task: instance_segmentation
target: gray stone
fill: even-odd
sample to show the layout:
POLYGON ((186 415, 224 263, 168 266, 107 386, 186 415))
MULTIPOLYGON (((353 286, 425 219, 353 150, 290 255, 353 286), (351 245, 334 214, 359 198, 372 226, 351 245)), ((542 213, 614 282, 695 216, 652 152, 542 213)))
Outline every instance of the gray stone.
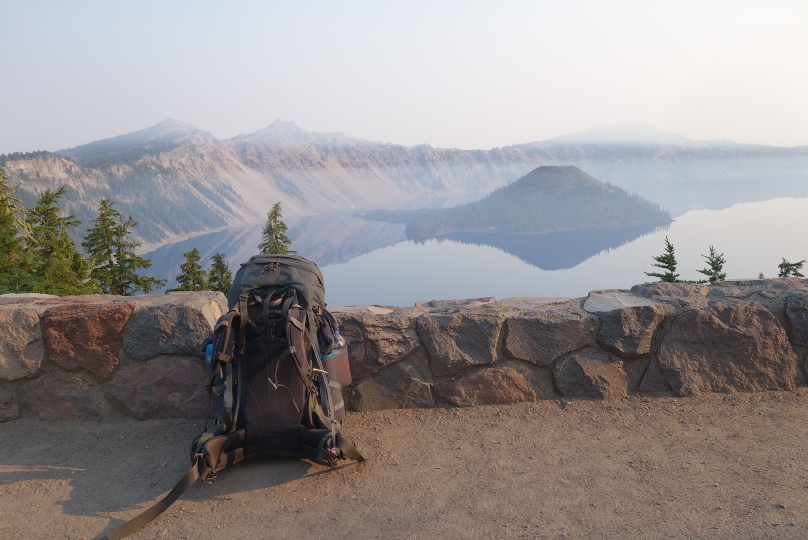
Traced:
POLYGON ((21 415, 27 417, 36 417, 42 420, 61 420, 68 421, 91 420, 99 420, 103 417, 92 398, 91 387, 85 380, 63 371, 55 371, 46 374, 20 387, 18 391, 18 402, 21 415))
POLYGON ((572 299, 560 297, 511 297, 500 300, 495 303, 490 305, 490 307, 505 312, 514 310, 521 311, 534 311, 546 308, 548 305, 568 303, 572 299))
POLYGON ((207 371, 202 360, 195 357, 168 356, 149 363, 118 371, 104 386, 104 394, 107 399, 122 414, 141 420, 167 418, 204 418, 208 411, 209 398, 206 388, 208 381, 207 371))
POLYGON ((426 308, 432 310, 451 311, 475 309, 486 305, 490 305, 496 302, 495 297, 484 297, 483 298, 456 300, 443 300, 419 301, 415 303, 415 307, 422 308, 426 308))
POLYGON ((45 299, 60 298, 56 295, 54 295, 39 293, 8 293, 0 295, 0 303, 17 303, 21 301, 32 299, 45 299))
POLYGON ((514 369, 507 367, 493 367, 478 371, 462 378, 442 383, 435 386, 436 393, 440 399, 456 406, 467 407, 482 405, 512 404, 537 401, 538 396, 531 386, 528 378, 514 369))
POLYGON ((388 368, 379 374, 358 384, 354 389, 350 401, 351 408, 358 411, 364 411, 399 408, 431 408, 435 406, 435 400, 432 393, 432 386, 424 378, 418 369, 411 364, 398 363, 388 368))
POLYGON ((369 312, 353 314, 338 312, 341 333, 347 341, 350 366, 353 379, 357 381, 367 378, 389 365, 399 361, 414 350, 419 344, 415 326, 409 317, 394 315, 380 315, 369 312))
POLYGON ((42 364, 44 355, 44 348, 42 340, 42 334, 39 316, 34 309, 21 308, 0 309, 0 380, 10 381, 31 376, 35 374, 42 364))
POLYGON ((0 422, 4 422, 16 419, 20 416, 17 404, 10 390, 0 386, 0 422))
POLYGON ((656 300, 656 301, 673 305, 678 307, 683 306, 692 305, 705 299, 708 292, 710 290, 708 286, 703 284, 683 283, 654 282, 634 286, 630 289, 630 293, 634 295, 656 300))
POLYGON ((643 377, 638 389, 641 392, 649 393, 670 392, 671 388, 660 368, 657 360, 653 359, 649 365, 643 377))
POLYGON ((666 316, 675 310, 672 306, 656 303, 643 299, 647 304, 619 308, 608 311, 597 312, 600 322, 597 338, 597 342, 605 349, 627 359, 635 358, 650 353, 654 335, 666 316))
POLYGON ((461 313, 452 315, 428 314, 420 316, 417 321, 417 333, 430 358, 430 367, 434 375, 439 376, 455 374, 468 367, 490 364, 495 360, 496 348, 503 319, 502 316, 461 313))
POLYGON ((607 400, 619 399, 627 395, 627 384, 626 375, 622 368, 622 362, 611 362, 607 355, 601 353, 587 352, 573 354, 555 363, 553 369, 556 385, 561 394, 567 397, 586 397, 607 400))
POLYGON ((160 354, 195 355, 202 355, 201 344, 212 331, 215 322, 221 313, 220 305, 203 297, 197 298, 193 296, 167 295, 162 301, 155 302, 138 308, 133 318, 124 330, 123 347, 127 354, 135 359, 144 360, 160 354))
POLYGON ((785 299, 784 310, 789 327, 789 334, 791 342, 797 345, 804 346, 808 346, 808 292, 802 291, 789 294, 785 299))
POLYGON ((777 390, 794 390, 797 360, 784 329, 775 316, 760 303, 752 301, 729 302, 713 302, 708 307, 684 312, 677 316, 662 341, 657 356, 659 366, 674 392, 683 396, 697 395, 706 392, 725 392, 777 390))
POLYGON ((535 314, 515 316, 508 318, 506 324, 507 333, 504 342, 505 353, 510 357, 529 362, 541 366, 547 366, 562 355, 589 345, 594 345, 595 327, 595 317, 589 316, 579 310, 577 312, 565 309, 550 309, 535 314))
POLYGON ((808 280, 796 278, 774 278, 772 279, 740 280, 730 280, 720 281, 709 285, 707 296, 712 299, 722 299, 726 298, 745 299, 755 294, 766 299, 771 299, 795 291, 808 289, 808 280))
POLYGON ((605 290, 603 291, 594 291, 590 292, 584 304, 583 309, 590 313, 608 312, 629 307, 654 306, 658 304, 646 298, 632 294, 624 290, 605 290))

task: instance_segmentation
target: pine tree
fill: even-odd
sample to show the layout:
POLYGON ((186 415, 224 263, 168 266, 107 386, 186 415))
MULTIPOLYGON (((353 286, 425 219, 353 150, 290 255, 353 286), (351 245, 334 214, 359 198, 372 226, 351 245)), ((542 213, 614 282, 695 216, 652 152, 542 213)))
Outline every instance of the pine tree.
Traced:
POLYGON ((722 273, 723 266, 726 262, 722 254, 717 254, 713 246, 709 246, 709 256, 702 255, 707 261, 707 268, 701 270, 697 270, 698 272, 708 276, 710 283, 714 283, 717 281, 723 281, 726 277, 726 273, 722 273))
POLYGON ((281 203, 279 202, 272 206, 271 210, 267 215, 267 221, 262 232, 262 241, 258 247, 259 251, 263 254, 292 254, 297 252, 287 249, 291 246, 291 241, 285 233, 288 231, 288 227, 281 219, 282 215, 281 210, 281 203))
POLYGON ((229 269, 229 265, 223 253, 217 253, 212 256, 208 273, 208 285, 211 290, 219 291, 227 295, 232 285, 232 273, 229 269))
POLYGON ((131 231, 137 224, 130 215, 127 219, 117 210, 113 208, 114 203, 107 199, 101 199, 99 213, 82 244, 87 251, 93 267, 91 277, 97 279, 104 294, 131 295, 141 290, 147 294, 154 288, 162 288, 167 281, 137 274, 137 270, 151 268, 151 261, 138 256, 134 250, 141 244, 133 238, 131 231))
POLYGON ((101 292, 97 281, 89 277, 90 264, 77 250, 69 234, 69 229, 82 223, 72 216, 60 217, 59 199, 65 194, 65 186, 55 191, 47 190, 39 197, 36 205, 28 210, 25 220, 31 232, 26 239, 25 249, 32 258, 34 268, 30 290, 34 292, 61 295, 91 294, 101 292))
POLYGON ((653 259, 657 262, 651 265, 666 270, 664 273, 652 273, 644 272, 647 276, 660 278, 661 281, 668 282, 679 282, 678 277, 680 275, 675 273, 677 265, 674 252, 674 248, 666 236, 665 238, 665 253, 659 256, 654 256, 653 259))
POLYGON ((778 265, 779 271, 778 277, 782 278, 791 277, 804 277, 804 275, 800 273, 800 271, 807 260, 803 260, 798 262, 792 263, 788 261, 784 258, 782 258, 782 262, 778 265))
POLYGON ((23 204, 15 195, 13 186, 7 183, 2 169, 0 169, 0 294, 12 292, 24 292, 29 278, 26 271, 23 237, 19 234, 25 225, 23 218, 23 204))
POLYGON ((184 253, 186 260, 180 267, 182 273, 176 277, 178 284, 177 290, 182 291, 196 291, 207 290, 208 286, 205 276, 205 271, 199 263, 201 257, 199 249, 195 248, 191 251, 184 253))

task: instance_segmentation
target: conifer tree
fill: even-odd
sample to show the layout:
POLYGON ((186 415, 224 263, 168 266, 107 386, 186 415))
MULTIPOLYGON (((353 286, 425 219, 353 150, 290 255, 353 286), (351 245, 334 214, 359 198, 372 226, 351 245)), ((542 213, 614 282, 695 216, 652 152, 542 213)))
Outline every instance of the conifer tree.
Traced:
POLYGON ((791 277, 804 277, 804 275, 800 273, 800 271, 807 260, 803 260, 798 262, 792 263, 788 261, 784 258, 782 258, 782 262, 778 265, 779 271, 778 277, 782 278, 791 277))
POLYGON ((657 262, 651 265, 666 270, 662 273, 652 272, 653 273, 644 272, 647 276, 660 278, 661 281, 668 282, 679 282, 679 274, 675 273, 677 265, 677 262, 675 258, 674 248, 666 236, 665 239, 665 253, 659 256, 654 256, 653 259, 657 262))
POLYGON ((267 221, 262 232, 262 241, 258 247, 259 251, 263 254, 292 254, 297 252, 287 249, 291 246, 291 241, 285 233, 288 231, 288 227, 282 220, 281 203, 279 202, 272 206, 271 210, 267 215, 267 221))
POLYGON ((0 169, 0 294, 14 292, 24 292, 27 288, 29 277, 26 271, 26 258, 24 254, 24 243, 20 232, 26 224, 23 219, 23 204, 15 195, 13 186, 7 183, 2 169, 0 169))
POLYGON ((82 244, 86 249, 93 267, 90 275, 98 281, 103 292, 108 294, 131 295, 139 291, 149 293, 154 288, 162 288, 165 284, 165 280, 139 275, 137 270, 151 268, 151 261, 138 256, 134 250, 141 244, 133 238, 131 230, 138 224, 130 216, 126 218, 117 210, 113 208, 114 203, 108 199, 101 199, 99 213, 82 244))
POLYGON ((97 282, 89 276, 90 264, 77 250, 69 234, 69 229, 82 223, 72 216, 60 217, 59 199, 65 194, 66 189, 64 186, 55 191, 47 190, 42 193, 34 207, 28 210, 25 220, 30 229, 30 233, 26 240, 25 248, 33 260, 34 268, 30 290, 34 292, 59 295, 91 294, 101 292, 97 282))
POLYGON ((199 263, 201 257, 199 249, 195 248, 188 252, 184 253, 186 260, 180 267, 182 273, 176 277, 178 284, 177 290, 182 291, 198 291, 207 290, 208 286, 205 276, 205 271, 199 263))
POLYGON ((717 254, 713 246, 709 246, 709 255, 703 255, 701 256, 707 260, 707 268, 696 271, 708 276, 710 283, 714 283, 717 281, 723 281, 726 277, 726 273, 722 272, 725 261, 723 254, 717 254))
POLYGON ((232 285, 232 273, 229 269, 229 265, 223 253, 217 253, 212 256, 208 273, 208 285, 211 290, 219 291, 227 295, 232 285))

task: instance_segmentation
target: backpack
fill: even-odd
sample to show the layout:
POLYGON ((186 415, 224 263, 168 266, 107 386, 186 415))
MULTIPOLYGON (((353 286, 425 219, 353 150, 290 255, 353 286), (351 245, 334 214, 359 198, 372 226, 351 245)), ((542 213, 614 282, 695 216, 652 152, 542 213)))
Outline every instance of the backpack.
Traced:
POLYGON ((123 538, 137 531, 162 513, 198 478, 211 484, 222 469, 248 458, 303 458, 333 467, 341 460, 364 461, 340 424, 345 412, 342 389, 351 382, 346 345, 339 333, 337 320, 325 309, 323 277, 315 263, 296 255, 256 255, 240 266, 228 296, 228 312, 219 318, 204 345, 210 380, 208 388, 215 413, 214 426, 193 441, 190 454, 192 466, 166 497, 136 517, 106 535, 107 540, 123 538))

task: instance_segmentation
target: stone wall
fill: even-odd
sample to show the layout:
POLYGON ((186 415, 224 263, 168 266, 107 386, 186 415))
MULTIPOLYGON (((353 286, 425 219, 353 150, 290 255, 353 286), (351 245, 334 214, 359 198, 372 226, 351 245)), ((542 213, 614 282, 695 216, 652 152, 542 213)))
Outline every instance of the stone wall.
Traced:
MULTIPOLYGON (((430 302, 403 309, 372 306, 333 308, 348 344, 354 382, 346 392, 352 410, 498 404, 561 398, 617 399, 632 394, 691 396, 707 392, 744 392, 793 389, 806 383, 806 357, 808 353, 808 280, 784 279, 723 282, 715 285, 655 283, 635 286, 629 291, 596 291, 581 299, 520 298, 430 302)), ((140 419, 206 416, 208 409, 205 369, 199 346, 227 305, 223 294, 206 292, 122 297, 97 295, 80 297, 0 296, 0 422, 18 418, 97 420, 126 416, 140 419)))
POLYGON ((204 417, 208 411, 207 376, 200 348, 219 316, 227 310, 225 297, 220 293, 202 292, 126 297, 99 295, 60 298, 43 295, 0 295, 0 422, 22 417, 37 417, 44 420, 98 420, 126 416, 142 419, 183 417, 188 418, 204 417))

